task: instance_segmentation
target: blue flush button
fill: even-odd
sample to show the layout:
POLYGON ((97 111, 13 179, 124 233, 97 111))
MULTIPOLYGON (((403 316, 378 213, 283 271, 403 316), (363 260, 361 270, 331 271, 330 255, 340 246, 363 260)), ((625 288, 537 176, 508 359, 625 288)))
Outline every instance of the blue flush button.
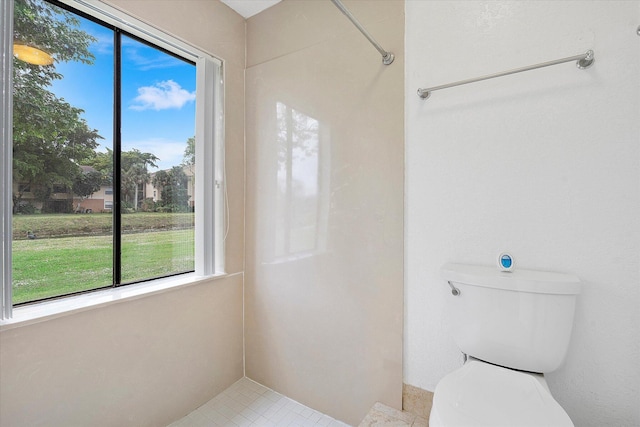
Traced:
POLYGON ((512 256, 507 253, 503 253, 499 255, 498 261, 499 267, 502 271, 506 271, 507 272, 512 270, 513 266, 513 260, 512 256))

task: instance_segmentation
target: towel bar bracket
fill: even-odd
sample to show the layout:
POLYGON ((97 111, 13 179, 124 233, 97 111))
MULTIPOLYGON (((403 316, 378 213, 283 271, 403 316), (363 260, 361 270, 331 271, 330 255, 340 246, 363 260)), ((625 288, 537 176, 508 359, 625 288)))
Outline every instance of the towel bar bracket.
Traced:
POLYGON ((451 282, 452 281, 447 281, 447 282, 451 288, 451 292, 453 296, 459 296, 461 293, 459 289, 454 286, 451 282))

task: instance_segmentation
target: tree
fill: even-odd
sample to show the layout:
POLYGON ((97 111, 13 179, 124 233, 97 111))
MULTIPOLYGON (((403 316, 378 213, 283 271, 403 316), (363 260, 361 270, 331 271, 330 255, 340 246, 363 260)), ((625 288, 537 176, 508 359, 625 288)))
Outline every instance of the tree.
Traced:
MULTIPOLYGON (((195 140, 195 136, 188 138, 187 143, 183 156, 183 160, 182 165, 187 168, 191 175, 187 179, 191 181, 193 194, 195 195, 195 159, 196 153, 195 140)), ((188 197, 187 199, 187 205, 188 203, 188 197)))
POLYGON ((107 147, 105 152, 96 151, 92 157, 92 158, 86 160, 85 164, 92 167, 100 173, 102 178, 102 185, 113 185, 113 151, 107 147))
POLYGON ((183 160, 182 164, 189 167, 193 173, 193 166, 195 166, 195 137, 190 137, 187 141, 187 146, 185 149, 183 156, 183 160))
POLYGON ((157 171, 154 175, 152 182, 153 186, 157 188, 162 192, 163 188, 164 187, 170 185, 171 180, 168 172, 164 170, 157 171))
POLYGON ((73 193, 81 199, 76 208, 78 211, 81 207, 81 204, 84 199, 100 189, 102 180, 102 174, 94 169, 83 170, 83 171, 77 175, 73 183, 72 189, 73 193))
MULTIPOLYGON (((13 181, 34 189, 43 198, 51 193, 52 185, 64 185, 71 187, 75 178, 80 172, 79 164, 92 157, 101 137, 95 129, 91 130, 82 116, 83 110, 74 107, 48 90, 53 81, 64 77, 56 71, 55 62, 78 61, 92 65, 94 58, 88 48, 95 39, 79 28, 79 21, 73 14, 41 0, 15 0, 14 15, 14 38, 38 46, 54 56, 54 64, 46 66, 33 65, 13 58, 13 121, 14 125, 13 152, 13 181)), ((13 198, 15 212, 23 195, 21 191, 14 191, 13 198)))
POLYGON ((139 202, 139 186, 147 183, 151 180, 148 171, 148 166, 157 167, 155 162, 161 159, 150 153, 143 153, 136 149, 121 153, 121 186, 122 196, 124 201, 130 203, 134 210, 137 210, 139 202))
POLYGON ((153 185, 161 190, 161 198, 160 205, 165 207, 174 212, 179 212, 188 210, 189 206, 188 184, 189 178, 184 171, 182 166, 175 166, 167 171, 162 170, 156 173, 153 180, 153 185))
MULTIPOLYGON (((140 185, 148 183, 151 179, 147 167, 157 167, 156 162, 160 160, 158 157, 151 153, 144 153, 136 149, 132 149, 121 153, 121 196, 124 202, 128 204, 133 208, 137 210, 139 203, 139 198, 138 190, 140 185)), ((101 173, 103 185, 111 185, 113 182, 113 151, 107 147, 106 152, 95 152, 94 156, 85 163, 91 166, 101 173)))

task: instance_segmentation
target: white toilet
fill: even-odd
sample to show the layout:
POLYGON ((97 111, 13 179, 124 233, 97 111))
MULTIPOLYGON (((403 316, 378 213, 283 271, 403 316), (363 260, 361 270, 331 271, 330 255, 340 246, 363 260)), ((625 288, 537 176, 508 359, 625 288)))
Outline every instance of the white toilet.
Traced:
POLYGON ((504 272, 494 268, 447 263, 442 269, 442 275, 451 288, 448 311, 455 342, 467 359, 463 366, 442 378, 436 387, 429 423, 429 427, 476 426, 498 427, 553 426, 574 426, 569 417, 552 396, 543 375, 558 368, 566 355, 572 329, 576 298, 580 291, 580 280, 573 275, 523 270, 504 272))

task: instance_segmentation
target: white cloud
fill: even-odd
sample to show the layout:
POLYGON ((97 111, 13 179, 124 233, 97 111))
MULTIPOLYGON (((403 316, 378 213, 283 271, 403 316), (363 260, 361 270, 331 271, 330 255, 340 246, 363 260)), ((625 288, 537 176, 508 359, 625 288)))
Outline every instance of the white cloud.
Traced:
POLYGON ((171 108, 179 109, 183 107, 186 103, 194 101, 196 97, 195 92, 190 92, 184 89, 177 83, 172 80, 166 80, 158 83, 152 86, 145 86, 138 88, 138 96, 133 100, 134 104, 130 106, 130 109, 140 111, 152 109, 157 111, 171 108))

